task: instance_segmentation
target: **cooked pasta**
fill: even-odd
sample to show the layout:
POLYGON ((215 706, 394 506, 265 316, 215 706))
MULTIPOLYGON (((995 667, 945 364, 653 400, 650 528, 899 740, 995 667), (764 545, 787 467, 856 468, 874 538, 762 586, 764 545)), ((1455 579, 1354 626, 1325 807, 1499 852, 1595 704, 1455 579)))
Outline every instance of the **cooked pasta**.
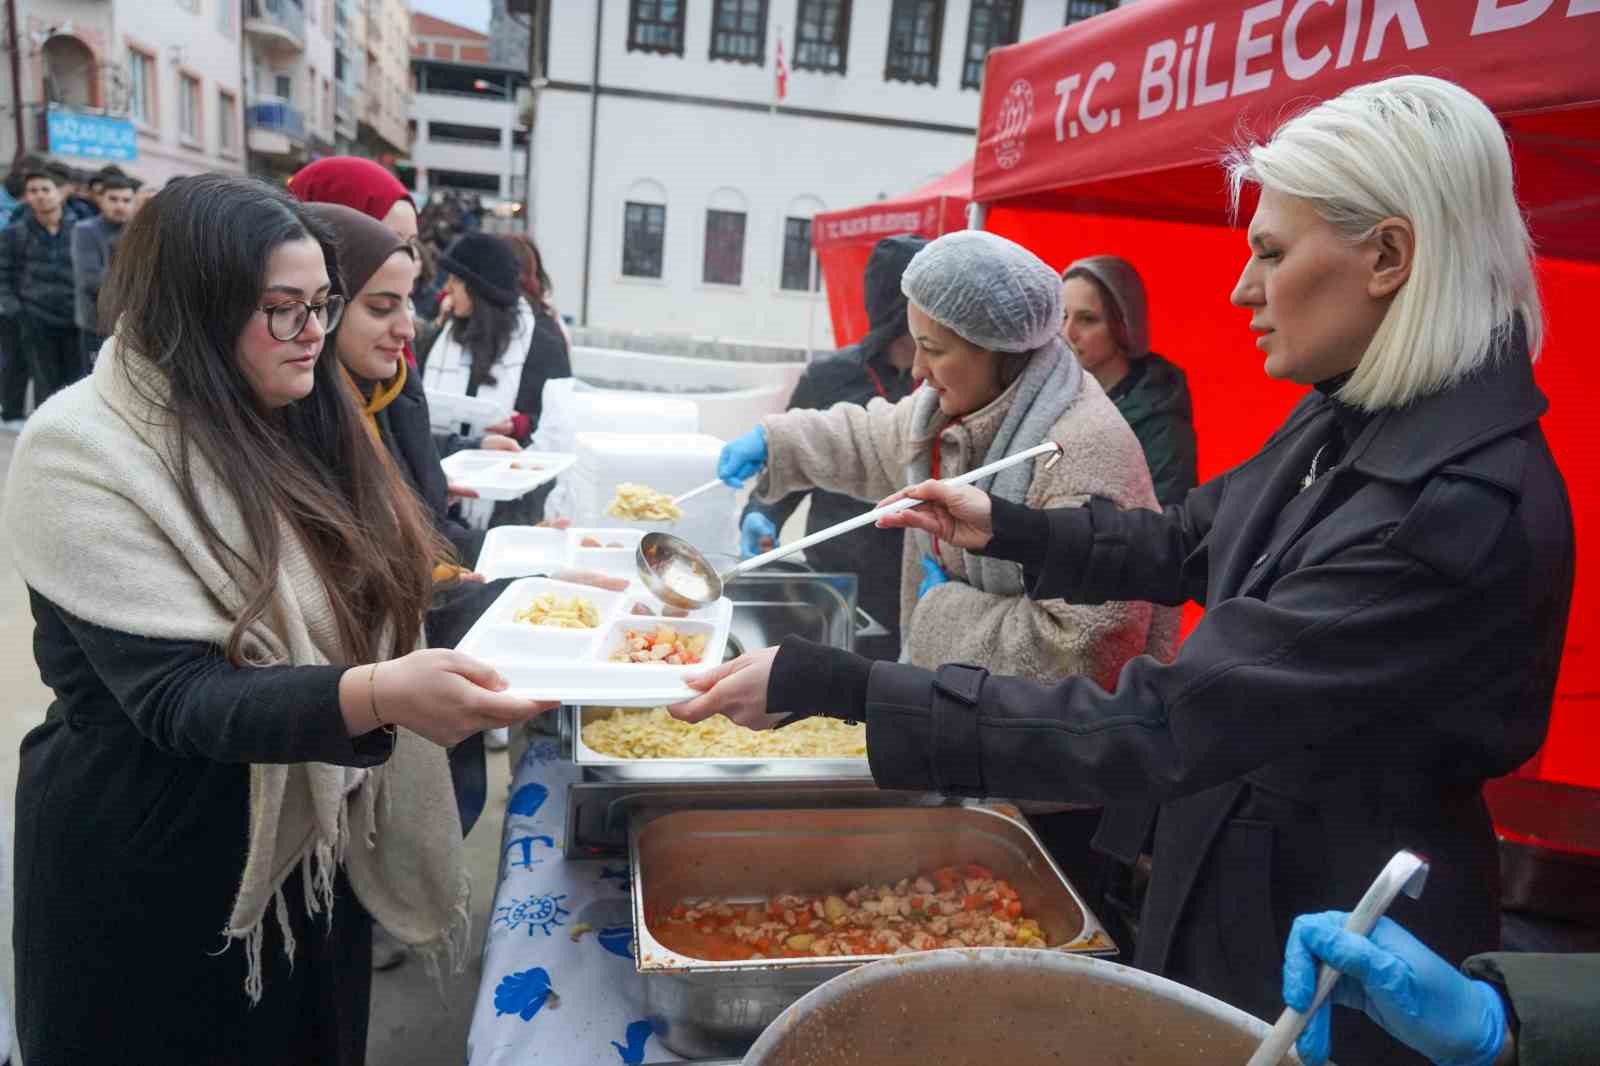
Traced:
POLYGON ((599 614, 594 604, 578 596, 562 597, 552 593, 546 593, 539 596, 528 605, 515 613, 515 621, 536 625, 570 629, 581 629, 596 628, 599 624, 599 614))
POLYGON ((631 521, 675 521, 682 516, 682 511, 673 501, 671 496, 644 485, 631 483, 622 483, 617 485, 615 497, 606 510, 608 516, 631 521))
POLYGON ((778 730, 752 731, 720 715, 692 724, 676 719, 664 707, 645 710, 590 708, 581 734, 586 745, 598 753, 624 758, 862 758, 866 757, 865 726, 822 717, 806 719, 778 730))

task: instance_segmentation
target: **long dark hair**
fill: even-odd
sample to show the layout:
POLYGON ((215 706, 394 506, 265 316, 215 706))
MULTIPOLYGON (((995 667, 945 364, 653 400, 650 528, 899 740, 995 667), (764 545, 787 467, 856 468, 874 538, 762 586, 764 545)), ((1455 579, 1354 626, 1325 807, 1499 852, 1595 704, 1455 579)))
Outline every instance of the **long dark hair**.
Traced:
POLYGON ((515 254, 519 267, 519 287, 537 313, 554 314, 549 299, 554 287, 543 263, 542 256, 535 241, 525 233, 513 233, 503 235, 515 254))
POLYGON ((497 385, 493 367, 507 347, 518 325, 519 317, 516 305, 504 306, 492 302, 472 280, 462 276, 461 281, 467 290, 473 304, 470 316, 453 318, 450 328, 457 341, 471 358, 468 391, 474 394, 481 385, 497 385))
POLYGON ((385 453, 372 444, 331 350, 316 362, 314 390, 302 400, 271 410, 262 405, 238 363, 237 342, 262 300, 265 265, 274 249, 291 240, 316 239, 324 250, 331 279, 339 277, 332 235, 291 197, 255 179, 199 174, 170 184, 135 216, 125 230, 103 296, 118 317, 117 332, 136 358, 148 360, 167 380, 169 397, 159 403, 172 422, 177 442, 173 473, 187 507, 213 553, 234 559, 244 575, 245 602, 226 643, 228 660, 241 665, 243 634, 271 605, 284 546, 282 523, 300 540, 327 588, 346 662, 368 662, 378 655, 378 635, 391 626, 397 650, 414 646, 432 591, 431 566, 444 549, 428 518, 385 453), (248 537, 247 547, 228 544, 210 519, 196 484, 197 456, 230 488, 248 537))

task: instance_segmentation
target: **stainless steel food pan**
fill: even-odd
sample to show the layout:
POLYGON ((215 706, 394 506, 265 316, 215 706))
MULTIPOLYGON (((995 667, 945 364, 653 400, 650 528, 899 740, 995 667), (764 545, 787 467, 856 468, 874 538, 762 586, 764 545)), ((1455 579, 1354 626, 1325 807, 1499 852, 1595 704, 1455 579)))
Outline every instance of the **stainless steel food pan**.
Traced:
MULTIPOLYGON (((727 585, 727 595, 734 603, 729 642, 730 655, 773 645, 792 635, 836 647, 852 648, 856 623, 853 584, 827 575, 759 572, 741 576, 727 585)), ((581 741, 581 725, 591 708, 562 708, 563 747, 591 780, 741 782, 766 779, 792 779, 812 781, 871 781, 867 759, 751 759, 729 758, 687 759, 622 759, 589 750, 581 741)))
POLYGON ((741 1054, 774 1018, 804 993, 836 975, 883 956, 710 962, 675 954, 656 941, 644 918, 649 909, 670 907, 684 898, 719 896, 753 900, 785 892, 823 892, 865 883, 894 881, 949 864, 981 863, 1016 887, 1026 912, 1040 922, 1048 941, 1066 952, 1112 954, 1117 948, 1021 818, 991 807, 972 805, 877 809, 693 810, 634 815, 631 842, 636 961, 644 1010, 662 1025, 662 1041, 677 1054, 695 1058, 741 1054))

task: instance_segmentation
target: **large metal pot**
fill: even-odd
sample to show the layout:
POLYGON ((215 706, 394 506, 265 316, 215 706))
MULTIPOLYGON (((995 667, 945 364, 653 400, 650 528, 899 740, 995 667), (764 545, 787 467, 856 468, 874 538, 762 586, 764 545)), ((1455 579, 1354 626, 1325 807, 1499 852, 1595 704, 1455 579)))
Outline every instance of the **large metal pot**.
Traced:
MULTIPOLYGON (((1264 1022, 1199 992, 1145 972, 1092 958, 1021 949, 937 950, 894 957, 855 969, 821 985, 790 1006, 766 1030, 743 1059, 744 1066, 817 1066, 858 1063, 874 1066, 1096 1066, 1115 1063, 1119 1066, 1241 1066, 1268 1030, 1264 1022)), ((1292 1053, 1283 1063, 1300 1062, 1292 1053)))

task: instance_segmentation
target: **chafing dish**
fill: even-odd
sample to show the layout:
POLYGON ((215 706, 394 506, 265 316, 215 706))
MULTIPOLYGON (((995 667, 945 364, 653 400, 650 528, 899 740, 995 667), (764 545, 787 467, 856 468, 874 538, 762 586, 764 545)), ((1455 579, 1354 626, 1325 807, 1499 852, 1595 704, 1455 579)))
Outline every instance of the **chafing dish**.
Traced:
MULTIPOLYGON (((734 603, 728 648, 731 656, 779 643, 790 634, 845 649, 853 647, 856 621, 854 576, 762 572, 739 576, 725 590, 734 603)), ((762 779, 871 782, 867 759, 814 759, 794 758, 622 759, 592 751, 582 742, 581 727, 593 708, 564 707, 561 711, 562 748, 590 780, 740 783, 762 779)))
POLYGON ((1016 887, 1027 913, 1038 920, 1057 951, 1110 955, 1117 948, 1013 808, 968 804, 890 808, 638 810, 632 815, 630 842, 638 992, 645 1012, 662 1025, 662 1041, 678 1054, 693 1058, 741 1054, 791 1002, 829 978, 883 956, 708 962, 671 952, 656 940, 645 920, 646 911, 669 907, 685 898, 716 896, 756 899, 787 891, 818 892, 862 883, 892 881, 948 864, 981 863, 1016 887))

